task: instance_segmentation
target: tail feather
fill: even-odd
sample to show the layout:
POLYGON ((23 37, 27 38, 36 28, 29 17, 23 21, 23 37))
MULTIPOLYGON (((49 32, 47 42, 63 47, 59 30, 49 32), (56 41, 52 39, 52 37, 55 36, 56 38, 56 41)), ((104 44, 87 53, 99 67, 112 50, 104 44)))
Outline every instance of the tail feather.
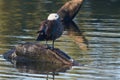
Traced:
POLYGON ((43 31, 39 31, 36 33, 39 33, 37 38, 36 41, 44 41, 45 39, 45 35, 43 31))

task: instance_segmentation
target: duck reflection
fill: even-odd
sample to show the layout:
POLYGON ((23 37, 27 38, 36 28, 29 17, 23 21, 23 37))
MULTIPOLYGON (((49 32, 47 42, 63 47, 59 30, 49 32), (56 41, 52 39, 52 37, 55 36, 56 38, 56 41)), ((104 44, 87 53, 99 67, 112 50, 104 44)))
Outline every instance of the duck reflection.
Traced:
POLYGON ((50 79, 49 78, 49 74, 51 76, 52 74, 52 79, 54 80, 55 79, 55 75, 59 75, 59 72, 65 72, 72 67, 69 65, 63 65, 59 64, 47 63, 33 62, 30 62, 28 63, 29 62, 23 63, 15 61, 13 63, 16 68, 16 70, 17 68, 19 72, 23 73, 38 74, 46 75, 46 77, 44 76, 42 76, 42 78, 46 78, 46 80, 50 79))

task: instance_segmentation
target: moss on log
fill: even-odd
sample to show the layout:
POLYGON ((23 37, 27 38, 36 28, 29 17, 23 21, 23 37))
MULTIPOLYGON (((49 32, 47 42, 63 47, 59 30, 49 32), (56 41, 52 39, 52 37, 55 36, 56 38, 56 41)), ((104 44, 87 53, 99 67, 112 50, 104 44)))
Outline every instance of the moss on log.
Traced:
POLYGON ((83 2, 83 0, 73 0, 66 2, 58 11, 57 13, 60 15, 62 21, 64 22, 68 22, 72 21, 72 20, 76 15, 79 11, 83 2))
POLYGON ((17 46, 13 49, 4 54, 4 56, 6 59, 13 60, 17 60, 19 62, 43 62, 54 63, 65 64, 69 65, 72 64, 72 61, 70 61, 71 58, 65 53, 59 49, 56 48, 52 49, 45 47, 47 46, 42 44, 36 43, 32 43, 28 42, 24 44, 21 44, 17 46))

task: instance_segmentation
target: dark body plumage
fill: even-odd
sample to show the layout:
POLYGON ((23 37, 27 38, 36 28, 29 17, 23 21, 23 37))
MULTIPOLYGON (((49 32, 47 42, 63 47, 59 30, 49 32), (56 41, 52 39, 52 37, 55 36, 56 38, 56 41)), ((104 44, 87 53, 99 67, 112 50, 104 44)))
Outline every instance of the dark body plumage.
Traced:
POLYGON ((51 47, 54 47, 54 41, 62 35, 64 28, 63 30, 63 26, 60 20, 61 19, 56 19, 58 20, 46 20, 41 23, 40 28, 38 32, 39 33, 37 39, 37 41, 42 41, 46 40, 44 41, 52 40, 53 42, 53 46, 51 47))

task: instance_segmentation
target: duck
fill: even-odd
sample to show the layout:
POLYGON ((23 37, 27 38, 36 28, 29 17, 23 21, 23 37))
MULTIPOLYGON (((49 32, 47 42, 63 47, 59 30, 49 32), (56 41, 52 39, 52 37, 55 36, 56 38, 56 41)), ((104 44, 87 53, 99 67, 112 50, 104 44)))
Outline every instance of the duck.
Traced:
POLYGON ((64 29, 63 25, 60 19, 60 16, 56 13, 53 13, 49 14, 50 15, 46 18, 48 19, 41 22, 39 30, 37 31, 38 35, 36 40, 39 41, 46 41, 46 44, 49 48, 49 44, 48 46, 47 41, 51 40, 52 42, 52 47, 54 50, 54 43, 56 39, 60 37, 63 33, 64 29))

